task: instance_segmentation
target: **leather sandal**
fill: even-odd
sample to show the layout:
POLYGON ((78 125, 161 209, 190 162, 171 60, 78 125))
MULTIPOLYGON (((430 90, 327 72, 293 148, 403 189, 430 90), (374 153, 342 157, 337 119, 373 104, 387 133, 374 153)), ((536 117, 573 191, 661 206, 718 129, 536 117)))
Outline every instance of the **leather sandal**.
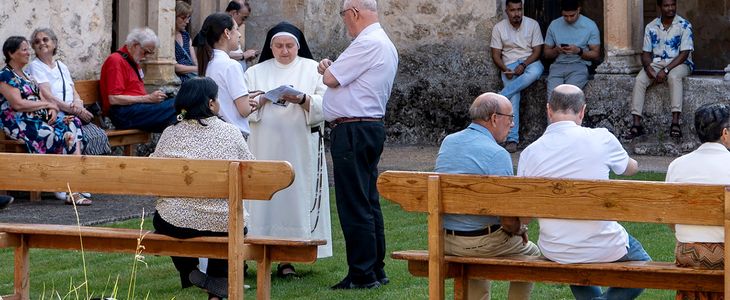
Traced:
POLYGON ((676 138, 680 138, 682 137, 682 133, 680 125, 677 123, 673 123, 670 127, 670 136, 676 138))
POLYGON ((71 193, 73 194, 68 194, 66 197, 65 204, 68 205, 85 206, 89 206, 92 204, 92 200, 86 198, 79 193, 71 193))
POLYGON ((645 134, 645 132, 643 126, 639 125, 633 125, 629 130, 627 134, 625 134, 625 138, 628 139, 633 139, 640 136, 645 134))

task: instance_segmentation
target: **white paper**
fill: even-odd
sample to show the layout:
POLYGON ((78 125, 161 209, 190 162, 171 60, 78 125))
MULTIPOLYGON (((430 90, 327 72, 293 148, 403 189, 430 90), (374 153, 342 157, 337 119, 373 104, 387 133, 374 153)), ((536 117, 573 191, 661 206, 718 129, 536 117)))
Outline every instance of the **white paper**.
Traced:
POLYGON ((297 96, 303 94, 303 93, 295 89, 291 86, 287 85, 282 85, 265 93, 264 96, 267 99, 271 101, 275 104, 282 106, 287 106, 288 102, 282 99, 284 95, 290 95, 297 96))

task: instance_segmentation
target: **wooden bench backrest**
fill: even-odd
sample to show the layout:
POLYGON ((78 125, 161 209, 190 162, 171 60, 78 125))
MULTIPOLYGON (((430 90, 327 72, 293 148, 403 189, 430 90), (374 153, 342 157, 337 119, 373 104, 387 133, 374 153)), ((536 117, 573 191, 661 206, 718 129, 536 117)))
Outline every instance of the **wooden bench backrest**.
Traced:
POLYGON ((429 176, 438 181, 442 213, 575 219, 630 221, 656 223, 673 223, 720 226, 724 224, 724 199, 730 195, 723 186, 711 185, 615 180, 585 180, 445 174, 418 172, 387 171, 378 178, 377 186, 381 196, 402 206, 405 211, 428 212, 428 192, 429 176))
POLYGON ((67 182, 73 191, 110 194, 172 196, 202 198, 229 198, 229 173, 237 170, 240 174, 241 199, 269 199, 275 192, 285 188, 293 182, 294 174, 289 162, 261 161, 193 160, 181 159, 103 156, 45 155, 19 154, 1 153, 0 158, 0 190, 57 191, 67 191, 67 182), (234 163, 239 166, 236 170, 234 163))
MULTIPOLYGON (((78 80, 73 82, 76 90, 79 94, 85 105, 91 105, 97 102, 100 102, 101 97, 99 84, 99 80, 78 80)), ((98 104, 101 105, 101 103, 98 104)))

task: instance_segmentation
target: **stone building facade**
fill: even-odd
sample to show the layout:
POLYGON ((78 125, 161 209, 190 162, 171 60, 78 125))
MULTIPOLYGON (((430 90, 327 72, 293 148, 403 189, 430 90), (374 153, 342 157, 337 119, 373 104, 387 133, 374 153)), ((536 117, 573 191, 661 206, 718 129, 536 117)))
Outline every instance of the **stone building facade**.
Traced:
MULTIPOLYGON (((381 22, 398 49, 400 56, 399 70, 388 108, 386 123, 389 143, 414 144, 438 144, 445 135, 463 128, 468 122, 467 109, 472 100, 482 92, 501 90, 501 81, 490 57, 489 43, 492 27, 503 18, 504 0, 464 0, 444 1, 422 0, 383 0, 378 2, 381 22)), ((129 30, 139 26, 150 26, 161 38, 160 50, 145 64, 146 82, 155 85, 174 83, 174 0, 3 0, 0 12, 0 40, 16 34, 27 36, 37 27, 52 27, 60 38, 60 58, 68 63, 75 79, 97 79, 100 67, 107 55, 121 43, 129 30)), ((640 68, 639 59, 643 29, 652 0, 603 0, 601 8, 594 5, 585 11, 601 22, 604 57, 595 77, 586 88, 588 99, 587 125, 606 127, 617 135, 625 131, 630 121, 629 100, 635 74, 640 68)), ((250 0, 252 11, 244 30, 246 48, 261 48, 267 29, 283 20, 296 24, 304 31, 316 59, 335 58, 350 42, 339 14, 342 0, 250 0)), ((647 139, 626 145, 640 152, 676 154, 694 147, 697 142, 692 137, 692 113, 683 113, 685 139, 680 143, 673 143, 666 138, 670 114, 666 87, 651 88, 648 94, 645 123, 649 130, 647 139)), ((717 30, 696 31, 696 35, 710 46, 713 40, 727 41, 727 37, 719 33, 730 29, 730 0, 708 0, 715 9, 703 11, 697 0, 680 2, 679 12, 698 24, 707 24, 706 20, 720 20, 713 24, 717 30)), ((719 76, 693 76, 685 80, 684 112, 691 112, 704 102, 730 101, 730 84, 719 76)), ((523 146, 539 137, 546 126, 544 81, 539 81, 525 92, 521 111, 523 146)), ((194 35, 207 14, 225 9, 228 0, 188 0, 194 8, 190 30, 194 35)), ((730 60, 721 46, 715 46, 721 59, 730 60)))

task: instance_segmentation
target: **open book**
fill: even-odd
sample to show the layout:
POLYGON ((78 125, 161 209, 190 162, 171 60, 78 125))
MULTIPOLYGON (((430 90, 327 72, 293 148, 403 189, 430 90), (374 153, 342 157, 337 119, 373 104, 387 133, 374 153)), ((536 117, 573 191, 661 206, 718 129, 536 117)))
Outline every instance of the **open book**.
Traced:
POLYGON ((274 104, 286 107, 289 102, 283 100, 283 96, 287 95, 291 95, 296 96, 303 94, 303 92, 296 90, 292 86, 288 85, 282 85, 278 87, 269 91, 264 94, 264 98, 270 101, 274 104))

